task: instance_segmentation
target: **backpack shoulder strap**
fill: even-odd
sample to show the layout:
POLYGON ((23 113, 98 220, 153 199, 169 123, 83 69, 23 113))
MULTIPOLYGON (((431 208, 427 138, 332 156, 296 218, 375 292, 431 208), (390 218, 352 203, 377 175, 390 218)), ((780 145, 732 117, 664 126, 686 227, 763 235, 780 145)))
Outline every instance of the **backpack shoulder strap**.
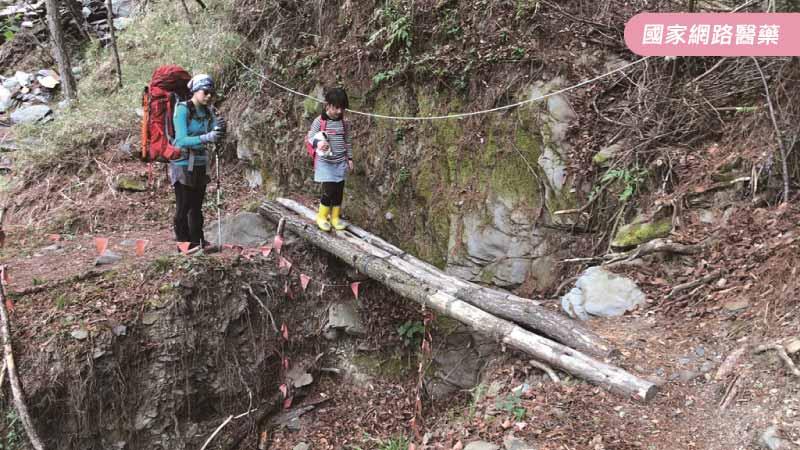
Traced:
POLYGON ((320 125, 320 131, 326 131, 327 127, 327 120, 326 120, 321 116, 319 117, 320 125))

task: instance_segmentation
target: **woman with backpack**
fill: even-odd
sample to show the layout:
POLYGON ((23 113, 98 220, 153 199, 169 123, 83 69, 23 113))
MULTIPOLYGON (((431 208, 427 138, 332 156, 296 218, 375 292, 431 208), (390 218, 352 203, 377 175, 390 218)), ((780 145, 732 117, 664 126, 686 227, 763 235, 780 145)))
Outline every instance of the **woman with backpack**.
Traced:
POLYGON ((210 181, 208 147, 224 138, 224 126, 221 119, 217 118, 209 106, 215 94, 214 80, 208 75, 201 74, 193 77, 189 83, 191 98, 176 105, 174 115, 174 125, 175 133, 174 146, 181 149, 181 158, 170 161, 169 174, 171 183, 174 188, 176 199, 176 213, 174 219, 174 229, 177 242, 190 242, 188 253, 195 253, 210 245, 204 238, 203 229, 204 221, 202 210, 207 185, 210 181))

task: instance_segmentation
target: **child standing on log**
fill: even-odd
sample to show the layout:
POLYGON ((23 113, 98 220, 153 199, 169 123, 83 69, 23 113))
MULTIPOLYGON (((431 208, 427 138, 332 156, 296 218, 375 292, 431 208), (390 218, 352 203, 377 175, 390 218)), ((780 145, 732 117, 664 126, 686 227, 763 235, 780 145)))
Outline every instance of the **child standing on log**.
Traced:
POLYGON ((322 184, 322 193, 316 221, 319 228, 324 231, 330 231, 332 227, 337 230, 342 230, 347 227, 340 221, 344 187, 347 172, 353 170, 352 149, 352 135, 349 129, 349 123, 344 118, 344 112, 349 106, 347 94, 343 88, 333 88, 326 91, 324 95, 324 111, 321 116, 317 117, 312 124, 307 136, 308 143, 314 151, 314 181, 322 184))

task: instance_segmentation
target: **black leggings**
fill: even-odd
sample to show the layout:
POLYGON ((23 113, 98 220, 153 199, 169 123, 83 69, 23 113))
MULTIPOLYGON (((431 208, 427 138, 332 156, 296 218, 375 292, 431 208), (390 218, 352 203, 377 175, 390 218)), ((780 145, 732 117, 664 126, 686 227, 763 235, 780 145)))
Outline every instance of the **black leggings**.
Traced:
POLYGON ((345 181, 338 182, 322 182, 323 193, 321 197, 321 204, 328 207, 337 206, 341 206, 343 199, 343 193, 345 181))
POLYGON ((202 245, 204 241, 203 227, 204 223, 204 219, 202 213, 202 206, 204 201, 206 190, 205 184, 196 188, 187 186, 177 182, 174 186, 176 198, 176 213, 174 219, 174 230, 177 242, 190 242, 192 246, 202 245))

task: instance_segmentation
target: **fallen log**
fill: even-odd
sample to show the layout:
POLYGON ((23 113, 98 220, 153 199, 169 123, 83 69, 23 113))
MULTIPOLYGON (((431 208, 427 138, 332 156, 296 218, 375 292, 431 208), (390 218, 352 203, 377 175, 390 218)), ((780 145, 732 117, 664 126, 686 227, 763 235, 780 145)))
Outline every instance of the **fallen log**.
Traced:
MULTIPOLYGON (((364 251, 389 262, 400 270, 409 273, 438 290, 446 293, 504 319, 517 323, 575 349, 603 359, 619 354, 608 342, 581 324, 565 316, 542 307, 539 302, 481 286, 475 284, 445 273, 436 267, 418 259, 397 247, 350 223, 346 229, 356 236, 341 236, 364 251)), ((313 221, 316 214, 307 207, 292 200, 280 198, 276 202, 303 217, 313 221)))
POLYGON ((330 253, 404 297, 426 305, 439 313, 460 321, 481 333, 527 353, 543 362, 620 394, 647 402, 654 396, 657 389, 655 385, 634 375, 551 340, 535 334, 509 321, 495 316, 432 286, 420 279, 399 269, 386 260, 364 251, 354 244, 355 236, 346 231, 334 234, 321 232, 316 226, 276 203, 266 202, 258 209, 261 215, 276 223, 285 218, 286 228, 318 247, 330 253))

